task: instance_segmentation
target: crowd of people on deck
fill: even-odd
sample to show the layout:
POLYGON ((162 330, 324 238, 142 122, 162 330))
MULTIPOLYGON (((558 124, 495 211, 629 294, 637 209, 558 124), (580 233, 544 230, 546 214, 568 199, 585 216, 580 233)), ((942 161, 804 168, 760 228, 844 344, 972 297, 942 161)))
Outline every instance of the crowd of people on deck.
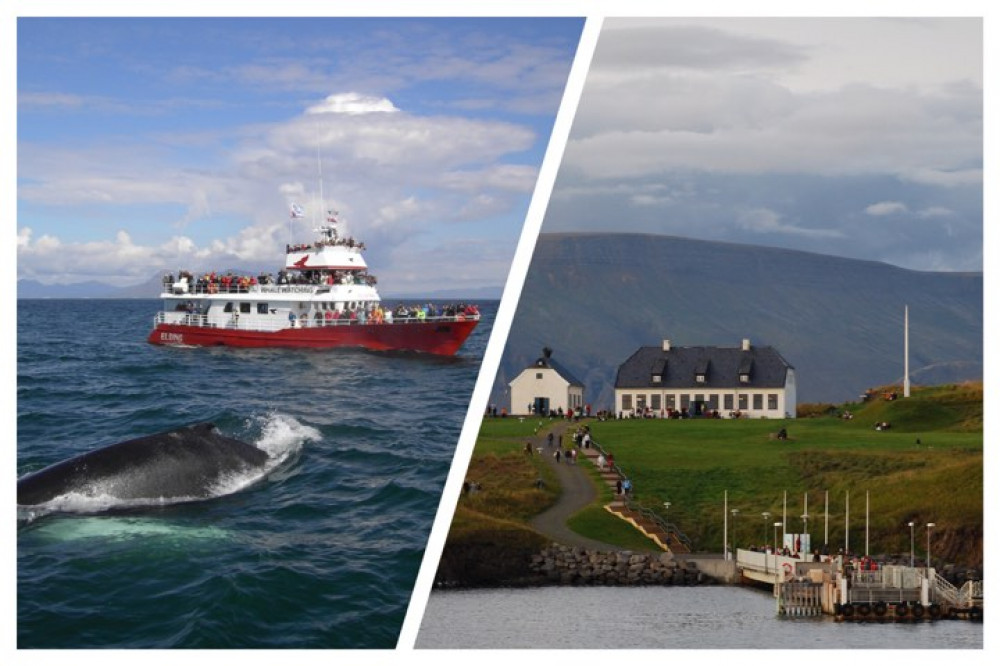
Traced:
POLYGON ((340 325, 353 323, 364 324, 368 323, 381 324, 420 322, 428 320, 451 319, 460 321, 479 316, 478 306, 467 304, 450 304, 442 306, 431 303, 419 305, 409 305, 401 304, 393 308, 377 303, 371 303, 355 308, 338 309, 329 304, 328 308, 314 311, 311 322, 304 315, 301 322, 296 322, 296 317, 293 313, 288 316, 292 326, 310 325, 315 326, 340 325))
MULTIPOLYGON (((310 285, 314 286, 344 284, 359 284, 373 286, 377 283, 377 278, 364 271, 332 270, 279 271, 277 278, 270 273, 263 273, 255 276, 236 274, 231 271, 225 273, 209 272, 196 277, 189 271, 181 270, 175 282, 173 274, 166 274, 163 279, 164 292, 176 291, 174 285, 178 283, 187 284, 187 293, 202 294, 227 293, 249 293, 251 288, 261 285, 310 285)), ((185 293, 182 288, 178 293, 185 293)))
POLYGON ((362 252, 366 249, 365 245, 362 241, 357 241, 352 237, 345 238, 335 237, 320 240, 313 243, 305 244, 286 245, 286 254, 301 252, 306 252, 321 249, 323 247, 342 246, 350 248, 356 248, 362 252))

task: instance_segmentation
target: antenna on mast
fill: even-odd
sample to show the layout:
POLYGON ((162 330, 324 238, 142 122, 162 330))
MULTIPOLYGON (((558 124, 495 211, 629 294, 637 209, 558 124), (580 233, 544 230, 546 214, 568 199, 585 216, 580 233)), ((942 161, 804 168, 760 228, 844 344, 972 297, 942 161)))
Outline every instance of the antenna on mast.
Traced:
POLYGON ((323 185, 322 162, 320 150, 320 146, 317 144, 317 167, 318 173, 320 205, 319 210, 321 211, 321 215, 325 215, 324 211, 325 207, 325 202, 323 190, 323 185))

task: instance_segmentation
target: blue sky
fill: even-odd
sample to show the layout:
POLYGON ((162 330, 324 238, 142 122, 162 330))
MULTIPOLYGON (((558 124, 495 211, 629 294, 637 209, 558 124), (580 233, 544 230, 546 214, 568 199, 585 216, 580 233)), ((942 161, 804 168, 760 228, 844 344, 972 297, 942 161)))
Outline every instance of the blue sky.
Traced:
POLYGON ((322 164, 325 206, 340 211, 345 231, 367 242, 369 263, 386 291, 417 293, 442 287, 503 285, 583 25, 581 19, 205 18, 20 18, 17 25, 18 181, 18 276, 53 283, 98 280, 127 284, 143 282, 163 268, 279 267, 289 235, 289 204, 304 205, 308 216, 293 230, 294 241, 311 240, 314 214, 320 211, 318 166, 322 164))
POLYGON ((918 270, 975 271, 983 270, 983 21, 979 18, 717 18, 605 19, 542 231, 632 231, 790 248, 887 263, 918 270))

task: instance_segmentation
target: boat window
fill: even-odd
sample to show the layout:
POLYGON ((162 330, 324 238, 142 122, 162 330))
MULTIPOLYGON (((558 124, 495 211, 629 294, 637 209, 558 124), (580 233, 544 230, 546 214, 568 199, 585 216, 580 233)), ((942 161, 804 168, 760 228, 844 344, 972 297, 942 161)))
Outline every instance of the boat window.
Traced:
POLYGON ((251 304, 248 302, 244 302, 240 303, 240 312, 243 313, 250 313, 251 311, 251 304))
POLYGON ((233 302, 227 302, 224 308, 224 313, 229 313, 233 312, 233 302))

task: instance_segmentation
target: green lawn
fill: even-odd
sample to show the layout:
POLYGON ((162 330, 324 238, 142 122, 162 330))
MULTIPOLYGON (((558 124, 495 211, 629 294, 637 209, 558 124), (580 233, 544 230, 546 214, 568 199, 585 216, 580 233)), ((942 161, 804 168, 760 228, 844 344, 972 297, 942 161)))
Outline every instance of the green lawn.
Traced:
POLYGON ((800 531, 806 493, 813 543, 823 543, 825 497, 830 494, 830 544, 844 544, 845 505, 850 495, 851 549, 863 547, 866 492, 870 498, 869 536, 873 550, 896 551, 909 550, 909 521, 938 523, 938 539, 945 541, 948 531, 974 536, 981 551, 982 517, 982 460, 981 391, 954 400, 956 391, 934 389, 915 393, 911 399, 849 406, 856 418, 848 421, 833 417, 786 420, 638 420, 595 423, 591 427, 597 441, 611 453, 633 479, 637 499, 652 509, 670 501, 669 517, 703 550, 722 549, 723 497, 728 490, 729 508, 740 510, 735 520, 737 543, 745 545, 771 541, 772 523, 782 518, 784 494, 787 490, 789 531, 800 531), (892 422, 892 429, 878 433, 872 426, 877 419, 892 422), (775 441, 768 436, 784 426, 791 440, 775 441), (773 515, 768 521, 761 514, 766 511, 773 515))
MULTIPOLYGON (((734 522, 738 547, 770 541, 774 522, 781 519, 786 491, 789 531, 801 531, 804 499, 808 494, 809 529, 815 545, 823 543, 825 498, 829 496, 829 541, 834 549, 844 544, 846 500, 850 500, 850 544, 855 553, 864 550, 866 493, 869 499, 869 537, 872 553, 909 552, 909 520, 921 526, 933 521, 932 552, 957 563, 982 563, 983 481, 982 384, 914 389, 912 398, 890 402, 881 400, 842 406, 856 415, 848 421, 833 416, 784 420, 645 420, 590 422, 594 436, 633 480, 636 498, 646 507, 660 511, 665 501, 671 502, 668 517, 693 540, 696 550, 721 552, 723 536, 723 496, 728 492, 729 508, 740 510, 734 522), (768 435, 785 426, 791 439, 777 442, 768 435), (878 433, 872 426, 877 421, 890 421, 892 429, 878 433)), ((484 475, 494 487, 506 489, 491 498, 464 498, 459 507, 463 526, 474 527, 476 514, 525 523, 555 500, 557 489, 538 456, 524 456, 524 441, 544 434, 548 420, 508 418, 484 419, 469 473, 484 475), (547 482, 545 493, 528 487, 541 475, 547 482)), ((649 541, 599 507, 611 498, 606 492, 598 503, 572 518, 569 526, 585 536, 635 549, 649 548, 649 541)))

